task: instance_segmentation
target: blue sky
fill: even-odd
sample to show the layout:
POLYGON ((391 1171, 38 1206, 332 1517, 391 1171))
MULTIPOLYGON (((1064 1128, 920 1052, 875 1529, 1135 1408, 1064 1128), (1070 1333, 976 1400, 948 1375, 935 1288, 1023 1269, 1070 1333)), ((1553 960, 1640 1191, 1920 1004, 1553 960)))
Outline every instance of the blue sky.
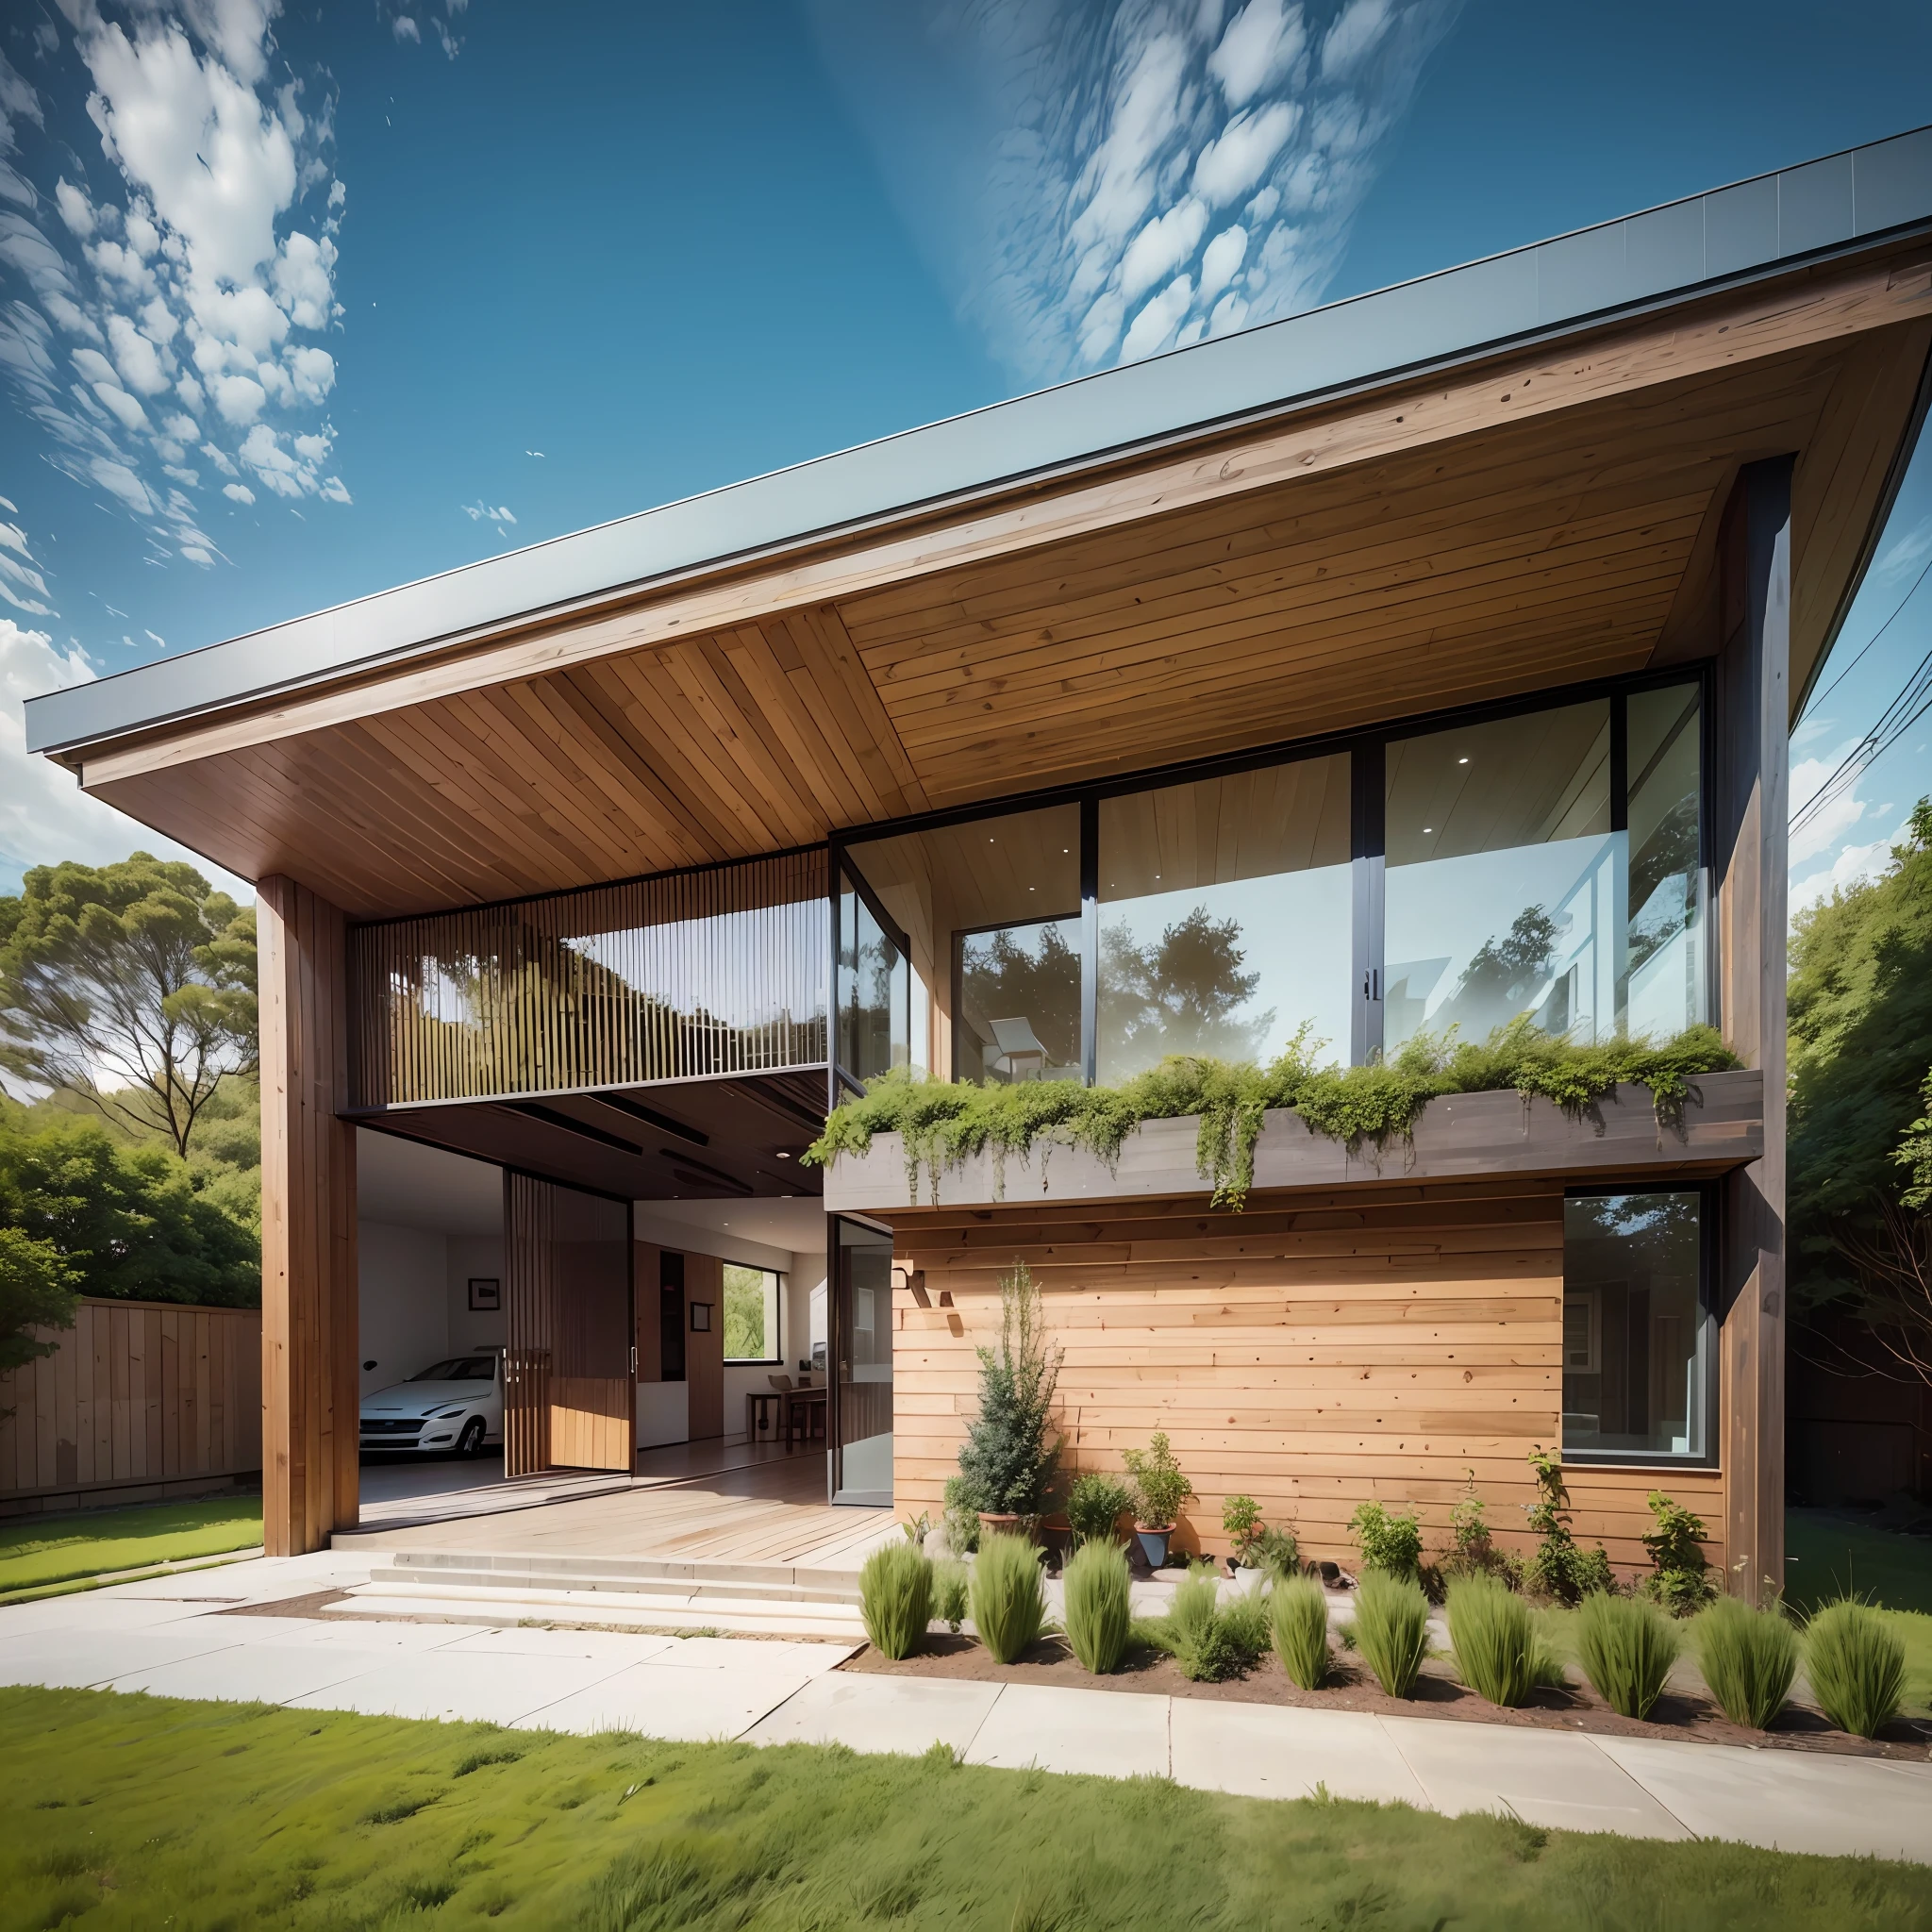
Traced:
MULTIPOLYGON (((1324 0, 1073 5, 1045 0, 779 0, 728 7, 515 7, 503 0, 282 9, 258 0, 18 0, 0 33, 0 885, 31 862, 153 843, 20 752, 19 698, 1104 366, 1932 120, 1932 8, 1906 4, 1533 7, 1511 0, 1324 0)), ((1799 888, 1867 870, 1932 774, 1923 732, 1908 733, 1807 827, 1799 888)), ((1932 644, 1929 584, 1804 726, 1799 783, 1830 771, 1932 644)), ((1932 476, 1914 476, 1840 660, 1883 622, 1931 551, 1932 476)))

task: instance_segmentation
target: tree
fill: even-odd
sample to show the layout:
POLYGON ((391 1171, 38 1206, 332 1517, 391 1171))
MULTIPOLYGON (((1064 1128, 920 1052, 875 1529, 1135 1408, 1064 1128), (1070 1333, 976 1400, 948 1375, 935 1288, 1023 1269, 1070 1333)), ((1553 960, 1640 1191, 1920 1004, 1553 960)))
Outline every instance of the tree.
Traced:
POLYGON ((84 1120, 30 1132, 18 1119, 0 1120, 0 1230, 12 1230, 59 1257, 72 1287, 90 1296, 237 1307, 259 1306, 260 1291, 259 1243, 256 1236, 197 1190, 189 1168, 161 1145, 118 1149, 101 1125, 84 1120))
POLYGON ((998 1350, 979 1347, 980 1401, 958 1457, 962 1489, 978 1510, 1031 1516, 1041 1513, 1058 1467, 1060 1442, 1047 1441, 1062 1353, 1046 1342, 1042 1295, 1024 1263, 1002 1280, 1002 1326, 998 1350))
POLYGON ((1178 921, 1166 926, 1158 941, 1141 945, 1124 920, 1104 931, 1100 999, 1102 1033, 1122 1069, 1151 1065, 1169 1054, 1244 1061, 1257 1058, 1274 1024, 1274 1009, 1242 1015, 1260 982, 1259 972, 1243 972, 1242 930, 1237 919, 1213 920, 1205 906, 1196 906, 1178 921))
POLYGON ((1549 977, 1561 930, 1544 908, 1537 905, 1521 910, 1505 936, 1488 938, 1472 957, 1456 988, 1436 1017, 1438 1027, 1457 1024, 1468 1037, 1477 1038, 1519 1016, 1549 977))
POLYGON ((1932 1297, 1925 1289, 1932 1247, 1926 1203, 1932 1196, 1932 800, 1921 799, 1884 874, 1838 893, 1795 920, 1789 1000, 1790 1080, 1789 1210, 1793 1257, 1791 1294, 1801 1310, 1834 1307, 1869 1330, 1903 1374, 1924 1379, 1932 1363, 1932 1297))
POLYGON ((76 1298, 74 1269, 50 1241, 35 1239, 17 1227, 0 1226, 0 1372, 16 1368, 39 1357, 54 1353, 57 1342, 34 1340, 29 1331, 36 1327, 68 1328, 74 1324, 76 1298))
POLYGON ((106 1115, 140 1129, 163 1132, 185 1158, 203 1112, 225 1080, 258 1062, 255 914, 214 890, 193 867, 137 852, 125 861, 98 868, 70 862, 27 872, 21 895, 0 904, 0 1069, 35 1087, 70 1089, 106 1115))

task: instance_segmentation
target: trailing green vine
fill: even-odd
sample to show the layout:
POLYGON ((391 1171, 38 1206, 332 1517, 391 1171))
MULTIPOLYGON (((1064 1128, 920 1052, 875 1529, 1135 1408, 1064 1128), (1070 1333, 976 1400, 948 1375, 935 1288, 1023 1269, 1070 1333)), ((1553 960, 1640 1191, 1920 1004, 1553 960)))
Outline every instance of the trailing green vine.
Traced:
POLYGON ((1409 1137, 1424 1108, 1437 1095, 1509 1090, 1550 1099, 1573 1116, 1583 1115, 1622 1082, 1648 1088, 1659 1126, 1676 1124, 1697 1076, 1740 1065, 1713 1028, 1696 1025, 1660 1044, 1638 1038, 1582 1046, 1541 1032, 1525 1015, 1479 1043, 1420 1034, 1384 1061, 1344 1068, 1315 1064, 1306 1026, 1268 1067, 1192 1058, 1174 1058, 1113 1089, 1057 1081, 981 1085, 938 1081, 897 1071, 873 1082, 864 1097, 840 1105, 803 1158, 812 1165, 868 1151, 875 1133, 902 1134, 912 1199, 926 1170, 936 1204, 940 1174, 984 1152, 992 1155, 996 1196, 1003 1196, 1006 1158, 1063 1145, 1085 1149, 1112 1169, 1128 1136, 1144 1121, 1198 1116, 1197 1171, 1213 1185, 1213 1206, 1240 1210, 1253 1181, 1255 1150, 1267 1111, 1292 1108, 1310 1131, 1341 1141, 1351 1153, 1409 1137))

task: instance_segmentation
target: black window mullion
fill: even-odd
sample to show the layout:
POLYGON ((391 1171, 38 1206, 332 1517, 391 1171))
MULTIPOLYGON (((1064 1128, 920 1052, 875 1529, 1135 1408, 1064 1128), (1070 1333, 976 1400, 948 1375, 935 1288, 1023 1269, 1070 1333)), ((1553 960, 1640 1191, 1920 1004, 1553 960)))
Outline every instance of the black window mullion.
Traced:
POLYGON ((1091 792, 1080 799, 1081 1010, 1081 1049, 1084 1084, 1091 1086, 1097 1082, 1098 1005, 1100 941, 1098 904, 1099 850, 1099 800, 1091 792))
POLYGON ((1379 741, 1358 742, 1351 753, 1354 1021, 1350 1047, 1352 1063, 1364 1064, 1380 1055, 1384 1041, 1384 886, 1386 845, 1385 805, 1385 745, 1379 741))

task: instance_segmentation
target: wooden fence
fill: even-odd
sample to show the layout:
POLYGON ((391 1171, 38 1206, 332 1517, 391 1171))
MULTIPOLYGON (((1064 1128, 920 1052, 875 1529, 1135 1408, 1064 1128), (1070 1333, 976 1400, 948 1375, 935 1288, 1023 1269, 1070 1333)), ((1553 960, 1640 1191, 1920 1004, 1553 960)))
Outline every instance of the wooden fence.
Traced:
POLYGON ((261 1468, 261 1345, 259 1310, 82 1298, 73 1329, 42 1333, 60 1344, 56 1353, 0 1374, 0 1515, 150 1498, 216 1487, 225 1478, 256 1474, 261 1468))

